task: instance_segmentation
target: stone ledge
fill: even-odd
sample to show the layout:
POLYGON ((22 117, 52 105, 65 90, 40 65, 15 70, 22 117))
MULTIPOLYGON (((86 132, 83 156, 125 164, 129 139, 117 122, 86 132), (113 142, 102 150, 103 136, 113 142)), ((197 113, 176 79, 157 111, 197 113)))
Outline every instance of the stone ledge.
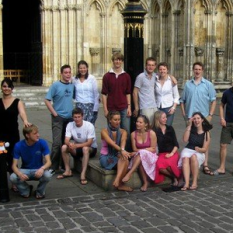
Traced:
MULTIPOLYGON (((106 191, 114 190, 113 183, 114 179, 116 175, 116 171, 114 170, 106 170, 100 167, 99 160, 98 158, 93 158, 89 160, 89 162, 87 170, 86 177, 98 186, 102 188, 106 191)), ((142 183, 139 175, 138 172, 134 172, 131 178, 126 184, 134 189, 140 188, 142 185, 142 183)), ((80 174, 82 168, 81 161, 76 159, 74 161, 74 169, 78 171, 80 174)), ((165 182, 162 184, 166 183, 169 183, 170 181, 169 179, 165 179, 165 182)), ((152 186, 156 185, 153 183, 151 183, 151 187, 152 186)))

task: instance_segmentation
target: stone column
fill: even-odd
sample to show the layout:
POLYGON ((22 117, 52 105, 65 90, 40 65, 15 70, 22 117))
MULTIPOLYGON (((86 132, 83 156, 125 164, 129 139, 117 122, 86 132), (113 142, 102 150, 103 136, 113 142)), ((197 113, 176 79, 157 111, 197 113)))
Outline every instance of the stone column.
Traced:
POLYGON ((232 12, 228 11, 230 12, 226 12, 226 16, 228 17, 228 29, 227 27, 228 33, 227 42, 226 47, 227 49, 225 57, 227 59, 226 64, 226 70, 227 68, 226 77, 226 81, 230 81, 228 82, 233 83, 233 73, 232 75, 233 67, 233 60, 232 62, 233 52, 232 44, 233 38, 233 21, 232 23, 233 12, 231 11, 232 12))
POLYGON ((194 48, 196 59, 196 60, 201 62, 204 63, 204 55, 203 57, 204 53, 204 48, 202 47, 196 47, 194 48))
POLYGON ((43 54, 43 85, 47 86, 51 84, 52 83, 54 79, 52 69, 53 71, 52 61, 51 63, 52 53, 51 49, 52 41, 52 33, 51 35, 52 29, 52 24, 51 26, 52 18, 51 7, 44 6, 43 5, 41 9, 42 11, 42 34, 43 54))
POLYGON ((96 76, 100 75, 100 58, 99 56, 100 52, 100 48, 90 48, 91 60, 92 74, 96 76))
POLYGON ((219 82, 224 81, 224 58, 225 48, 216 48, 217 64, 216 62, 217 68, 216 66, 217 73, 217 77, 216 81, 219 82))
POLYGON ((3 27, 2 16, 2 12, 3 6, 4 5, 0 4, 0 79, 1 81, 4 77, 3 72, 4 68, 3 59, 3 27))

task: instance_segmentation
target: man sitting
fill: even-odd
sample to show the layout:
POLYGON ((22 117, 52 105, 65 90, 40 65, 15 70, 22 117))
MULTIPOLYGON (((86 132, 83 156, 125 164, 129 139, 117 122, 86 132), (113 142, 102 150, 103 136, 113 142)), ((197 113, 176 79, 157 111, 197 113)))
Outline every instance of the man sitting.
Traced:
POLYGON ((69 123, 66 128, 65 143, 62 147, 62 156, 65 166, 65 172, 62 174, 57 176, 57 179, 63 179, 72 176, 72 172, 70 168, 70 160, 69 153, 75 158, 82 157, 82 170, 80 179, 80 183, 83 185, 87 184, 86 176, 86 172, 89 159, 89 157, 93 157, 96 155, 97 149, 95 130, 94 125, 89 122, 83 120, 83 112, 81 108, 77 108, 72 111, 72 116, 74 121, 69 123), (70 141, 71 137, 74 141, 70 141))
POLYGON ((28 184, 26 181, 33 180, 38 180, 39 182, 37 189, 35 193, 37 199, 43 199, 45 196, 45 188, 47 184, 51 179, 52 175, 47 169, 51 166, 50 153, 49 148, 46 141, 42 139, 39 139, 39 134, 37 126, 31 124, 31 126, 23 128, 23 134, 25 139, 18 142, 14 147, 13 162, 12 168, 14 173, 11 174, 10 178, 11 182, 17 186, 19 192, 22 197, 27 198, 32 194, 33 186, 28 184), (18 167, 18 162, 21 157, 22 165, 20 169, 18 167))

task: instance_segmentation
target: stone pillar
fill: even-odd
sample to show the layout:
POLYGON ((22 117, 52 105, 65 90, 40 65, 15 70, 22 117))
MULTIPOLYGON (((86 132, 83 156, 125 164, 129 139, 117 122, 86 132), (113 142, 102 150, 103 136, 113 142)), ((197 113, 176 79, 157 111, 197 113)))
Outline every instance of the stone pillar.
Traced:
POLYGON ((216 48, 217 64, 216 63, 217 67, 216 66, 217 73, 217 77, 216 81, 219 82, 224 81, 224 58, 225 48, 216 48))
MULTIPOLYGON (((0 79, 1 81, 4 77, 3 73, 4 69, 3 58, 3 27, 2 16, 2 12, 3 6, 4 5, 0 4, 0 79)), ((1 0, 0 2, 2 2, 1 0)))
POLYGON ((100 67, 100 58, 99 56, 100 52, 100 48, 90 48, 91 60, 92 74, 96 76, 102 75, 100 73, 99 67, 100 69, 99 65, 100 67))
POLYGON ((43 85, 47 86, 51 84, 53 82, 53 78, 54 80, 52 69, 53 71, 53 65, 51 61, 52 55, 51 47, 52 43, 52 24, 51 26, 52 18, 52 14, 51 12, 52 8, 50 7, 44 6, 43 5, 41 9, 42 11, 42 34, 43 54, 43 85))
POLYGON ((203 57, 204 53, 204 48, 200 47, 196 47, 194 48, 196 59, 196 60, 201 62, 204 63, 204 55, 203 57))

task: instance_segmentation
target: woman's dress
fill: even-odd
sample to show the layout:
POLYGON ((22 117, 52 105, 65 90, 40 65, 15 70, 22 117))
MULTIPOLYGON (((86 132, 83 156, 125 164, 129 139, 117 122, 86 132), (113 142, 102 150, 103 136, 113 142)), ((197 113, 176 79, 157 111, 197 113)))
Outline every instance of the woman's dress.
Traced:
POLYGON ((13 155, 13 150, 14 146, 20 139, 19 131, 18 126, 18 113, 19 115, 18 107, 19 99, 15 99, 9 107, 5 109, 5 107, 3 103, 2 98, 0 98, 0 141, 6 142, 10 142, 10 146, 6 148, 8 152, 7 155, 7 159, 8 171, 12 173, 12 169, 13 155))
POLYGON ((134 138, 136 146, 139 151, 138 152, 131 160, 129 166, 131 169, 135 156, 140 156, 141 160, 141 163, 146 173, 150 178, 152 180, 156 179, 155 178, 155 176, 156 162, 158 158, 157 154, 149 151, 144 148, 152 147, 151 146, 151 144, 150 131, 147 132, 147 140, 143 143, 139 143, 137 140, 137 131, 135 131, 135 135, 134 138))

